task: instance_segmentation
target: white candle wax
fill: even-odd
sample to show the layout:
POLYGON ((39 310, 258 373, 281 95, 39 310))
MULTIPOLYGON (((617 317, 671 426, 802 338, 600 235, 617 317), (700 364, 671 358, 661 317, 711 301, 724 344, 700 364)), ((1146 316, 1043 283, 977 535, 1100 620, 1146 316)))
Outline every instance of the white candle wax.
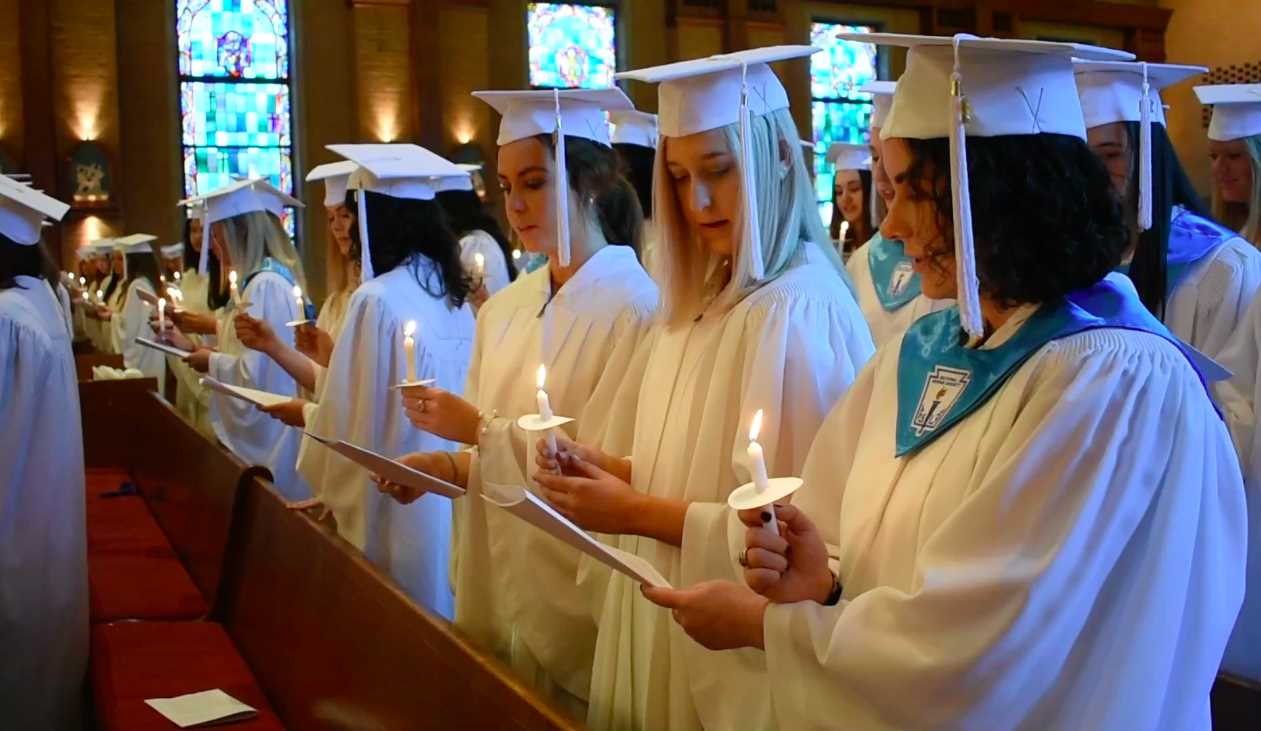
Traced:
MULTIPOLYGON (((536 394, 538 413, 541 420, 550 421, 554 416, 548 395, 544 388, 546 373, 545 366, 540 365, 537 375, 537 381, 538 389, 536 394)), ((555 436, 552 429, 548 429, 545 434, 550 452, 555 455, 557 451, 555 436)))
POLYGON ((158 304, 158 323, 159 325, 158 332, 160 336, 165 331, 165 317, 166 299, 159 299, 158 304))
POLYGON ((303 299, 301 287, 296 285, 293 288, 293 293, 297 307, 298 313, 297 320, 305 319, 305 304, 303 299))
MULTIPOLYGON (((749 436, 750 442, 747 448, 747 452, 756 492, 760 495, 766 493, 770 488, 768 473, 765 464, 763 448, 756 440, 760 430, 763 414, 762 410, 758 410, 754 417, 749 436)), ((768 504, 770 518, 766 523, 775 535, 779 535, 778 523, 773 502, 768 504)))
POLYGON ((238 308, 240 303, 238 288, 237 284, 238 276, 236 270, 229 271, 229 279, 230 297, 234 308, 238 308))
POLYGON ((414 334, 416 329, 416 325, 415 321, 409 321, 405 324, 404 331, 404 347, 406 356, 407 370, 407 382, 414 382, 417 380, 416 367, 414 334))

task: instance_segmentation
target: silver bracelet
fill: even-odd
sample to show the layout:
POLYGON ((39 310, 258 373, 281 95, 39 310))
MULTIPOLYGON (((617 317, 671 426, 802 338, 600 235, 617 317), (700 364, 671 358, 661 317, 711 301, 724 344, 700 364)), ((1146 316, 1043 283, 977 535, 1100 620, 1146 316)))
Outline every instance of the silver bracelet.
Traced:
POLYGON ((485 435, 488 431, 492 422, 497 416, 497 410, 492 410, 489 415, 479 411, 478 417, 479 423, 479 435, 485 435))

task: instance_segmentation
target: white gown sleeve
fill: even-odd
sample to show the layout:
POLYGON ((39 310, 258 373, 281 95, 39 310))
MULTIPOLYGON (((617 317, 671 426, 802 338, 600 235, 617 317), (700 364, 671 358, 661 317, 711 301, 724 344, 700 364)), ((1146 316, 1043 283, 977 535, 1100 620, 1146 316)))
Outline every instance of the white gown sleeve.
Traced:
POLYGON ((1218 358, 1245 317, 1245 313, 1261 287, 1261 254, 1251 245, 1238 237, 1227 242, 1208 265, 1208 269, 1198 283, 1194 331, 1191 341, 1195 347, 1211 357, 1218 358))
MULTIPOLYGON (((1052 343, 1021 368, 1039 369, 1005 408, 1015 411, 986 467, 978 466, 950 518, 907 550, 916 553, 914 592, 884 586, 846 597, 830 608, 811 602, 770 606, 764 621, 768 674, 779 728, 830 729, 839 723, 863 729, 954 728, 1197 728, 1206 722, 1208 689, 1223 635, 1223 616, 1232 616, 1242 597, 1243 498, 1233 457, 1218 420, 1199 395, 1202 385, 1175 351, 1094 350, 1052 343), (1135 631, 1193 634, 1176 654, 1165 643, 1134 649, 1135 631), (1105 666, 1118 643, 1143 660, 1086 681, 1083 674, 1105 666), (1080 684, 1112 700, 1096 706, 1080 694, 1080 684), (1201 616, 1205 605, 1219 607, 1214 615, 1201 616), (1152 700, 1172 697, 1188 699, 1174 704, 1152 700), (1038 725, 1047 713, 1057 720, 1038 725)), ((854 434, 832 446, 817 444, 808 473, 838 486, 865 480, 861 470, 851 470, 854 434)), ((857 426, 843 406, 838 417, 857 426)), ((905 483, 896 489, 928 489, 905 483)))

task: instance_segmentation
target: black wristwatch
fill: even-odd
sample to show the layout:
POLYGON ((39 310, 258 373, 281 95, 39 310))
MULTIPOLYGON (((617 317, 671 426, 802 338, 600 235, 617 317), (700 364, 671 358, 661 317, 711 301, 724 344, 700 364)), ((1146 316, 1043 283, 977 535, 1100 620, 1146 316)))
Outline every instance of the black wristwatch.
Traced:
POLYGON ((843 594, 843 587, 835 573, 832 573, 832 587, 824 604, 826 606, 834 606, 838 604, 843 594))

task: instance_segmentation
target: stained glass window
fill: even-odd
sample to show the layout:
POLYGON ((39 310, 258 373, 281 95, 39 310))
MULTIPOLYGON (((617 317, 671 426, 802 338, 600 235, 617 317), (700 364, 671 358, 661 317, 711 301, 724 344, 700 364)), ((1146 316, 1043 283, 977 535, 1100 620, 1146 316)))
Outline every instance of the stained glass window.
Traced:
MULTIPOLYGON (((287 0, 176 0, 177 40, 180 81, 180 101, 185 195, 192 196, 212 191, 239 177, 266 177, 282 191, 293 193, 292 131, 290 87, 289 25, 287 0)), ((292 214, 282 216, 291 234, 295 231, 292 214)))
POLYGON ((601 88, 611 86, 616 68, 616 16, 614 8, 574 3, 550 3, 530 2, 527 7, 527 19, 529 50, 529 77, 531 86, 545 88, 601 88))
POLYGON ((858 87, 877 79, 878 58, 876 45, 872 44, 841 40, 836 37, 837 32, 868 33, 877 31, 874 26, 816 22, 811 27, 811 44, 826 50, 811 57, 811 84, 813 131, 815 147, 814 162, 817 200, 825 224, 831 223, 834 171, 825 154, 833 142, 868 143, 872 105, 871 95, 857 91, 858 87))

